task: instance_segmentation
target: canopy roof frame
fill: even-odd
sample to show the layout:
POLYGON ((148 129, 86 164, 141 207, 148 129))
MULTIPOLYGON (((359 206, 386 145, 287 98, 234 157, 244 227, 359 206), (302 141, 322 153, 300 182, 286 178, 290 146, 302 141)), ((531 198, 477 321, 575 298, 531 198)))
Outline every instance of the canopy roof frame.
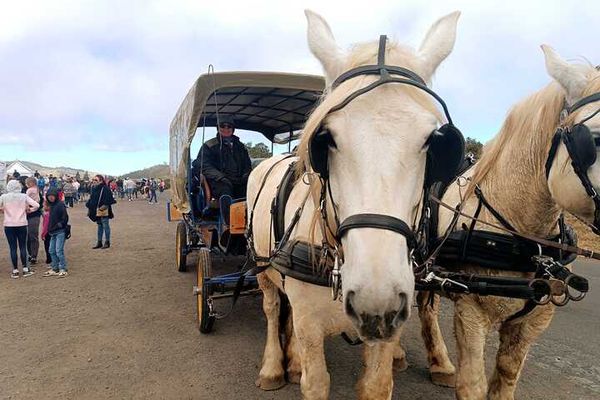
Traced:
POLYGON ((236 128, 262 133, 270 142, 282 144, 298 138, 306 120, 320 99, 325 86, 323 76, 269 72, 221 72, 201 75, 188 92, 170 125, 170 170, 173 190, 172 199, 175 206, 183 213, 190 212, 188 194, 186 190, 187 175, 190 163, 190 147, 198 127, 212 127, 217 125, 217 114, 234 117, 236 128), (288 134, 282 138, 283 133, 288 134))

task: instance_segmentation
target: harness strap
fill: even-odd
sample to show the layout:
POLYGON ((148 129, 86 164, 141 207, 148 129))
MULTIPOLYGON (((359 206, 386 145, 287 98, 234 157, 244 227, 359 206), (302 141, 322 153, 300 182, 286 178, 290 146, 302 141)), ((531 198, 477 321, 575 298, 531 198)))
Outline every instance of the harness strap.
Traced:
POLYGON ((285 232, 285 207, 291 193, 295 179, 294 177, 296 162, 295 160, 294 162, 290 163, 279 186, 278 186, 276 195, 273 199, 271 210, 271 214, 273 219, 273 228, 275 244, 277 245, 282 239, 285 232))
POLYGON ((417 247, 417 240, 411 228, 403 221, 395 217, 386 215, 365 213, 363 214, 356 214, 349 217, 340 224, 336 235, 339 241, 349 230, 359 228, 370 228, 388 230, 401 234, 405 237, 409 248, 413 249, 417 247))
MULTIPOLYGON (((535 301, 529 298, 525 303, 522 309, 518 311, 509 317, 504 323, 514 324, 519 322, 523 318, 533 311, 537 305, 535 301)), ((534 276, 538 279, 540 275, 539 272, 534 276)))
POLYGON ((343 101, 330 109, 328 115, 343 108, 354 99, 372 90, 381 85, 389 83, 398 83, 405 84, 416 87, 424 91, 433 97, 442 107, 444 113, 449 124, 453 126, 453 122, 446 104, 442 98, 426 86, 415 80, 403 78, 394 78, 387 76, 383 76, 383 77, 365 87, 354 92, 343 100, 343 101))
POLYGON ((505 228, 509 230, 515 231, 515 229, 498 211, 494 209, 486 199, 483 194, 479 186, 475 186, 475 193, 477 197, 478 197, 480 201, 505 228))
POLYGON ((391 66, 385 65, 385 50, 387 39, 387 35, 380 35, 378 53, 378 61, 377 65, 368 65, 355 68, 344 73, 337 78, 335 80, 332 84, 332 88, 335 88, 345 81, 360 75, 381 75, 379 76, 387 75, 391 72, 396 75, 399 75, 415 81, 426 86, 426 82, 417 74, 405 68, 397 66, 391 66))
POLYGON ((548 157, 545 164, 546 179, 548 179, 553 162, 559 145, 561 141, 562 132, 562 128, 559 128, 553 137, 551 145, 549 152, 548 157))
MULTIPOLYGON (((511 234, 531 241, 546 246, 593 259, 600 260, 600 255, 593 251, 574 246, 568 245, 563 243, 559 243, 549 240, 536 237, 518 232, 486 221, 478 220, 479 223, 504 231, 511 234)), ((430 196, 431 200, 437 203, 443 207, 462 216, 472 220, 474 217, 455 209, 434 196, 430 196)))
MULTIPOLYGON (((249 218, 248 227, 246 234, 246 238, 248 243, 248 249, 251 254, 252 259, 256 262, 269 262, 271 258, 267 257, 261 257, 257 255, 254 248, 253 237, 253 217, 255 209, 261 194, 266 184, 268 178, 276 166, 283 161, 293 156, 292 154, 291 154, 284 157, 272 165, 267 171, 264 177, 256 196, 255 201, 249 214, 249 218)), ((272 217, 271 222, 272 224, 272 217)))
POLYGON ((481 211, 483 204, 481 198, 479 198, 478 205, 476 211, 472 220, 469 228, 467 231, 467 235, 463 244, 460 257, 461 257, 461 262, 465 260, 467 256, 467 252, 469 244, 476 226, 477 220, 481 211))
POLYGON ((240 268, 241 274, 238 279, 235 287, 232 294, 232 301, 229 310, 224 314, 219 316, 218 319, 223 319, 230 315, 241 294, 246 277, 260 273, 265 271, 269 266, 255 266, 247 270, 244 269, 249 263, 252 255, 248 254, 244 263, 240 268))
POLYGON ((578 109, 588 104, 593 102, 600 101, 600 93, 595 93, 591 95, 586 97, 578 101, 570 107, 566 108, 569 113, 572 113, 578 109))
POLYGON ((311 192, 309 188, 301 204, 296 211, 293 218, 280 241, 277 246, 274 250, 272 254, 271 258, 272 260, 273 255, 279 252, 283 246, 289 239, 301 216, 305 205, 309 197, 311 192))

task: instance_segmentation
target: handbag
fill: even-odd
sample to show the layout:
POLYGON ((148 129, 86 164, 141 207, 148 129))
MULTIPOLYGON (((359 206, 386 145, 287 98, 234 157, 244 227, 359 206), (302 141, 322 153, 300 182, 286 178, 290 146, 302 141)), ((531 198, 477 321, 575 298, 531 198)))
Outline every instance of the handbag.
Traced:
MULTIPOLYGON (((97 208, 96 211, 96 217, 108 217, 109 215, 109 207, 105 205, 102 206, 97 208)), ((103 192, 103 188, 102 188, 98 199, 98 203, 100 203, 102 196, 103 192)))

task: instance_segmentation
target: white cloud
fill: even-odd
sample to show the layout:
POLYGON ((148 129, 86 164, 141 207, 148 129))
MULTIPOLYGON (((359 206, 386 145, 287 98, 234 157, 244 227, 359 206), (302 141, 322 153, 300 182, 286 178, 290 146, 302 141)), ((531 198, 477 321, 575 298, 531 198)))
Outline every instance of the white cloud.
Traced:
POLYGON ((126 139, 123 149, 144 150, 148 146, 163 148, 167 159, 167 131, 170 120, 193 81, 212 63, 219 70, 279 70, 319 74, 320 68, 306 47, 304 8, 311 8, 327 18, 340 44, 345 47, 356 41, 374 40, 381 32, 417 47, 430 24, 439 17, 456 9, 462 10, 455 50, 438 72, 433 86, 447 101, 455 119, 467 134, 487 139, 500 124, 510 104, 548 82, 538 44, 549 43, 567 58, 586 56, 596 63, 596 20, 600 13, 600 2, 588 0, 575 3, 552 1, 508 1, 502 2, 417 0, 398 2, 301 1, 297 2, 267 1, 86 1, 55 0, 47 1, 4 1, 0 20, 0 144, 21 140, 25 144, 60 137, 72 144, 80 140, 91 148, 105 146, 106 141, 120 142, 126 139))

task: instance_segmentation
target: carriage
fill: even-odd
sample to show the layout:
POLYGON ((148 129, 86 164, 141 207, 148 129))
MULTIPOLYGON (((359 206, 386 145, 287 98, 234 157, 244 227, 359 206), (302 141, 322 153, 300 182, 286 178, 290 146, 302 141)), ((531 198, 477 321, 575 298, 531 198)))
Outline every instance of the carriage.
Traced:
POLYGON ((259 292, 256 276, 240 265, 235 272, 223 275, 213 275, 212 260, 214 256, 231 257, 245 253, 246 199, 213 198, 208 181, 200 174, 196 177, 192 172, 190 147, 197 132, 201 133, 202 142, 212 137, 214 131, 207 132, 206 128, 217 127, 220 119, 226 116, 234 118, 237 129, 260 133, 271 142, 271 152, 274 144, 287 145, 287 151, 291 151, 292 142, 297 139, 308 115, 321 97, 325 80, 320 76, 284 73, 254 72, 225 72, 205 74, 199 77, 184 99, 170 126, 170 171, 172 178, 172 198, 167 207, 167 217, 169 221, 177 221, 176 238, 176 266, 179 272, 186 272, 189 254, 197 253, 196 283, 192 291, 196 297, 198 328, 203 333, 210 332, 216 319, 223 318, 226 314, 218 311, 214 300, 255 294, 259 292))

